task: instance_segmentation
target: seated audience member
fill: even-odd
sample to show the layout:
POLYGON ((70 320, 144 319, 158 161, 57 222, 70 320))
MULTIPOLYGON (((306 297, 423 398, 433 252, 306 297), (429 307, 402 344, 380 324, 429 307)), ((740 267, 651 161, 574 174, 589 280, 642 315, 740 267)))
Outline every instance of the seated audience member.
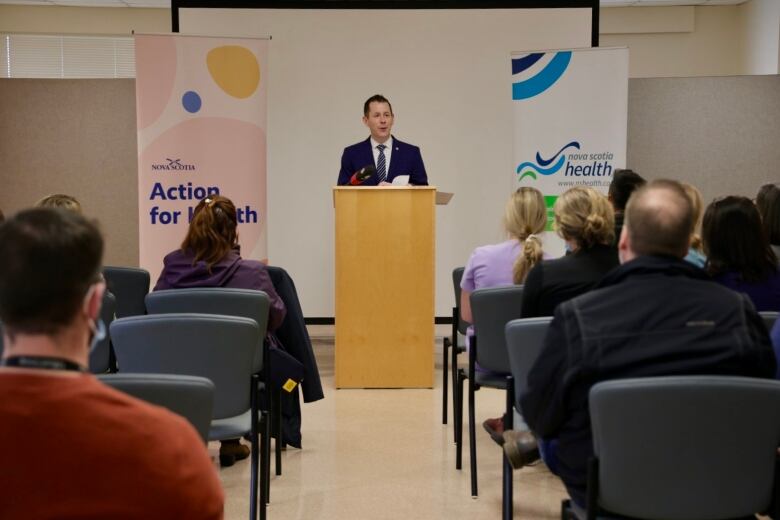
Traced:
POLYGON ((762 219, 762 223, 766 233, 767 237, 776 257, 780 258, 780 187, 776 184, 765 184, 759 191, 756 200, 756 204, 762 219))
POLYGON ((35 207, 61 208, 70 210, 80 214, 83 213, 81 205, 75 197, 64 194, 52 194, 41 199, 35 203, 35 207))
MULTIPOLYGON (((509 239, 501 243, 478 247, 472 253, 466 265, 461 283, 461 293, 460 306, 462 319, 468 322, 472 321, 470 302, 470 294, 478 289, 513 284, 522 284, 530 268, 542 259, 542 244, 539 235, 544 232, 547 220, 545 203, 542 193, 535 188, 521 187, 514 192, 506 204, 504 215, 504 227, 509 239)), ((503 444, 503 422, 501 418, 495 418, 484 421, 483 426, 497 443, 503 444)), ((469 327, 468 336, 473 335, 473 327, 469 327)))
MULTIPOLYGON (((153 290, 189 288, 220 287, 261 290, 268 294, 271 303, 268 320, 268 334, 277 329, 285 318, 286 310, 272 283, 264 264, 258 261, 243 259, 240 254, 237 227, 237 211, 231 200, 223 196, 215 195, 202 199, 196 207, 182 246, 165 256, 163 269, 153 290)), ((249 456, 250 450, 238 440, 221 442, 220 459, 223 466, 228 466, 249 456)))
POLYGON ((613 175, 613 178, 608 189, 608 198, 613 207, 615 216, 615 233, 614 240, 616 246, 622 229, 626 205, 632 193, 646 183, 645 179, 631 169, 616 169, 613 175))
POLYGON ((780 271, 778 270, 777 259, 769 244, 762 226, 761 218, 755 205, 746 197, 730 196, 711 202, 705 213, 703 223, 703 235, 704 249, 707 256, 707 270, 717 282, 737 291, 747 293, 758 311, 780 311, 780 271))
POLYGON ((574 187, 563 193, 555 202, 554 213, 556 231, 565 241, 571 253, 561 258, 542 261, 531 270, 526 278, 521 313, 522 317, 551 316, 556 306, 560 303, 589 290, 609 271, 618 265, 617 250, 613 247, 614 219, 613 210, 606 197, 591 188, 583 187, 574 187))
POLYGON ((74 212, 42 208, 22 211, 0 226, 0 316, 5 328, 3 365, 0 369, 0 442, 2 453, 0 518, 73 518, 86 519, 131 518, 159 519, 182 518, 219 519, 223 517, 223 491, 202 440, 188 421, 160 407, 150 405, 103 385, 87 369, 90 347, 98 338, 99 309, 105 287, 100 276, 103 241, 95 225, 74 212))
POLYGON ((682 182, 680 183, 690 200, 693 208, 695 225, 694 230, 691 236, 691 243, 687 254, 684 259, 700 268, 704 268, 706 263, 706 258, 703 252, 701 233, 703 210, 703 199, 699 190, 689 183, 682 182))
MULTIPOLYGON (((629 203, 619 245, 621 266, 608 274, 593 291, 563 303, 557 307, 540 355, 529 372, 528 385, 520 399, 523 416, 534 432, 542 438, 542 456, 562 479, 575 503, 585 507, 587 462, 593 455, 593 444, 588 407, 588 395, 591 387, 601 381, 633 377, 710 374, 770 378, 775 375, 776 361, 766 329, 748 297, 712 282, 704 271, 683 260, 688 250, 694 219, 691 203, 678 182, 658 180, 650 183, 633 195, 629 203), (546 450, 547 439, 558 440, 556 453, 546 450)), ((505 451, 515 467, 523 465, 522 451, 509 449, 508 438, 505 451)))

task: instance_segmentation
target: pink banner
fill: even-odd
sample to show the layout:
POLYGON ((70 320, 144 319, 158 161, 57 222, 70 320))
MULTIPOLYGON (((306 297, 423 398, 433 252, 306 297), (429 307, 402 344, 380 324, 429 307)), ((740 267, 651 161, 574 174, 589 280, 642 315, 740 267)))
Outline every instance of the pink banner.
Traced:
POLYGON ((161 270, 163 257, 180 245, 186 233, 192 210, 204 196, 218 193, 232 199, 238 211, 240 244, 244 258, 267 259, 266 234, 266 162, 267 40, 164 35, 137 35, 135 39, 139 185, 139 222, 140 266, 150 272, 153 282, 161 270))

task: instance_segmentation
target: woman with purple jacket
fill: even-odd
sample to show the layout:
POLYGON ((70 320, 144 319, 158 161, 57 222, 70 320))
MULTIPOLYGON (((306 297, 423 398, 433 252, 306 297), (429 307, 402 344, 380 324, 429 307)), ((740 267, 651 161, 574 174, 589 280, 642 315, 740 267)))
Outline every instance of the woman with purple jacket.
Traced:
MULTIPOLYGON (((241 259, 238 241, 236 208, 229 198, 214 194, 201 200, 196 207, 182 246, 165 256, 163 269, 153 290, 189 288, 220 287, 261 290, 267 294, 270 300, 268 333, 275 331, 284 321, 286 310, 283 302, 275 290, 265 266, 261 261, 241 259)), ((220 450, 220 459, 223 466, 229 466, 236 460, 245 459, 251 451, 237 440, 223 441, 220 450)))

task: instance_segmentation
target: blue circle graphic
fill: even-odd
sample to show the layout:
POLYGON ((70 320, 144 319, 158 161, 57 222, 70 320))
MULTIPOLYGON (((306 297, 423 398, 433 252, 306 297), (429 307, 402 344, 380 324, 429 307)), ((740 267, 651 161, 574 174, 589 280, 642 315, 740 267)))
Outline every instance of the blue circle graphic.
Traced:
POLYGON ((199 111, 202 105, 202 102, 200 96, 196 92, 192 91, 187 91, 182 98, 182 104, 186 111, 191 113, 195 113, 199 111))

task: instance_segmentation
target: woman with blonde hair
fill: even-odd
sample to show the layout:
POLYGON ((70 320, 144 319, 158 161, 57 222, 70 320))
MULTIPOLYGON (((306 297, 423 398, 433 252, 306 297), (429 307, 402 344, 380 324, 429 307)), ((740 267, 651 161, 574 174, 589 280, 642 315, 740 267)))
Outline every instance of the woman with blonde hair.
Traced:
MULTIPOLYGON (((543 255, 540 234, 544 232, 547 221, 546 207, 543 195, 539 190, 529 187, 521 187, 515 191, 506 203, 503 221, 505 230, 509 238, 504 242, 478 247, 473 251, 465 268, 461 284, 461 295, 460 306, 462 319, 468 322, 472 321, 470 302, 470 295, 477 289, 505 285, 522 284, 531 268, 541 260, 543 255)), ((501 417, 484 420, 483 427, 498 444, 503 441, 503 422, 501 417)), ((473 328, 469 326, 468 335, 473 336, 473 328)))
MULTIPOLYGON (((270 305, 267 330, 269 334, 281 326, 286 314, 286 309, 275 289, 264 264, 258 261, 243 259, 240 254, 237 226, 237 211, 231 200, 221 195, 210 195, 199 202, 195 209, 186 235, 180 247, 165 256, 163 269, 153 290, 210 287, 223 287, 262 290, 270 297, 270 305)), ((250 450, 237 440, 223 441, 220 450, 220 461, 223 466, 230 466, 236 461, 248 457, 250 450)))
POLYGON ((704 206, 702 196, 698 189, 692 185, 686 182, 681 182, 680 184, 691 202, 695 221, 694 231, 692 235, 688 253, 684 259, 688 262, 701 268, 704 268, 706 263, 706 257, 703 252, 703 247, 701 234, 703 211, 704 206))
POLYGON ((619 264, 617 250, 614 246, 614 210, 605 196, 590 187, 574 187, 563 193, 554 203, 554 215, 556 232, 566 243, 570 253, 561 258, 541 262, 530 271, 526 279, 521 312, 522 317, 552 316, 555 308, 558 304, 590 290, 606 273, 619 264))
POLYGON ((547 219, 544 198, 538 189, 527 187, 521 187, 515 191, 505 205, 504 218, 504 227, 509 239, 503 242, 479 247, 473 251, 465 268, 461 284, 461 318, 471 323, 470 294, 477 289, 503 285, 522 284, 531 268, 543 258, 542 246, 540 234, 544 232, 547 219))

